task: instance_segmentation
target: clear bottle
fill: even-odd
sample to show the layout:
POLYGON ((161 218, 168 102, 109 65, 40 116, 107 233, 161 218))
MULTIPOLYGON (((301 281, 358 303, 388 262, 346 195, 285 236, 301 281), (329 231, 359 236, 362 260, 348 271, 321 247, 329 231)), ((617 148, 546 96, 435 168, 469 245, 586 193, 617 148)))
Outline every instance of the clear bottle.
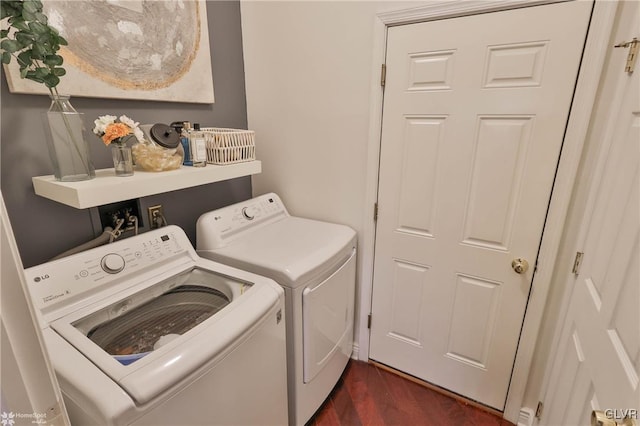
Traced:
POLYGON ((191 129, 191 125, 189 121, 182 121, 180 122, 175 122, 171 123, 171 127, 173 127, 179 135, 179 140, 184 152, 183 165, 188 166, 193 166, 191 155, 189 140, 189 130, 191 129))
POLYGON ((194 167, 204 167, 207 163, 206 148, 205 135, 200 129, 199 123, 193 123, 193 129, 188 132, 189 136, 189 146, 191 155, 191 159, 194 167))

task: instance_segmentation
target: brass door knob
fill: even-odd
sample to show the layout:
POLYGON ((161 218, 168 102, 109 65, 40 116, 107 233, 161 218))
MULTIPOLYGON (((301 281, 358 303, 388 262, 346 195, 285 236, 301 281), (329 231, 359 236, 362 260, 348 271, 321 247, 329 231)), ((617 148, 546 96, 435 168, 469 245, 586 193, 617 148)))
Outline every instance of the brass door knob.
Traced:
POLYGON ((511 265, 513 269, 516 273, 521 274, 525 273, 528 269, 529 268, 529 264, 527 260, 523 258, 517 258, 513 260, 511 265))

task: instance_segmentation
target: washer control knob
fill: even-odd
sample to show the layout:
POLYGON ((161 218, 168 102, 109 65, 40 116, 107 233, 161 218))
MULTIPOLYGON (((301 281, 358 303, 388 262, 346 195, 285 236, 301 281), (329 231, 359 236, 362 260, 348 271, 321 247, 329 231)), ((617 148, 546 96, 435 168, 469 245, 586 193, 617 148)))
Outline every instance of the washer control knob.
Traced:
POLYGON ((245 207, 242 209, 242 213, 245 218, 249 220, 253 220, 255 218, 255 214, 253 213, 253 209, 248 208, 250 207, 245 207))
POLYGON ((111 274, 116 274, 123 270, 125 266, 125 261, 122 256, 114 253, 109 253, 102 258, 101 262, 101 266, 104 271, 111 274))

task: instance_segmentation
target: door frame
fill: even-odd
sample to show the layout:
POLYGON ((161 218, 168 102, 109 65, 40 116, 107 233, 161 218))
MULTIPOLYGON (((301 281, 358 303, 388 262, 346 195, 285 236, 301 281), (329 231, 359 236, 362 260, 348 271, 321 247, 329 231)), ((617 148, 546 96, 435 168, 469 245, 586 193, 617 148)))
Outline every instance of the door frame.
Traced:
MULTIPOLYGON (((541 323, 543 318, 551 281, 580 160, 608 47, 610 33, 613 27, 618 1, 595 1, 592 16, 565 135, 538 257, 537 269, 533 280, 514 366, 503 417, 512 422, 517 423, 523 401, 541 323)), ((356 323, 358 330, 358 340, 354 346, 354 356, 362 360, 369 360, 369 338, 368 317, 371 311, 376 224, 373 218, 373 207, 377 201, 383 100, 383 92, 380 82, 381 65, 385 62, 387 29, 392 26, 423 22, 560 2, 566 0, 498 0, 482 2, 462 2, 454 0, 446 0, 424 6, 381 13, 374 18, 373 45, 370 86, 369 129, 368 133, 365 201, 361 250, 362 260, 359 270, 360 281, 359 304, 360 308, 356 323)))
MULTIPOLYGON (((574 204, 569 214, 569 220, 575 223, 572 227, 572 232, 567 234, 566 241, 563 245, 563 252, 560 256, 574 256, 576 252, 583 252, 588 235, 593 229, 592 221, 594 210, 594 206, 598 201, 594 187, 602 182, 610 151, 613 145, 612 136, 616 128, 615 119, 620 116, 626 79, 632 78, 622 71, 622 62, 613 56, 607 58, 606 71, 601 80, 598 90, 602 93, 608 93, 613 95, 608 101, 598 100, 598 102, 611 107, 603 117, 593 117, 592 129, 601 128, 600 132, 594 131, 588 135, 586 142, 590 146, 585 148, 583 164, 588 163, 592 165, 591 180, 583 180, 576 182, 574 204)), ((538 394, 538 399, 546 405, 548 400, 554 364, 557 360, 561 339, 567 320, 567 312, 572 300, 575 289, 578 284, 577 275, 567 268, 562 273, 556 276, 557 282, 565 283, 560 299, 557 320, 551 331, 549 355, 538 394)), ((611 33, 612 41, 619 32, 618 27, 611 33)), ((625 57, 627 52, 622 53, 621 57, 625 57)))

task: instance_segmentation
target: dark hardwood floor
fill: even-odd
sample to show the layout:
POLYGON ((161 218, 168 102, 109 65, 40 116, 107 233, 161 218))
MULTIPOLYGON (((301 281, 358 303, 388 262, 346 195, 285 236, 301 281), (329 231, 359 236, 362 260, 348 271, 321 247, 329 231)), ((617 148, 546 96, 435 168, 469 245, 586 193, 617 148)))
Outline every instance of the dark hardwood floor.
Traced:
POLYGON ((385 370, 373 364, 351 360, 347 366, 344 374, 323 405, 306 426, 380 426, 384 425, 413 426, 513 426, 513 424, 493 414, 457 399, 447 396, 385 370))

